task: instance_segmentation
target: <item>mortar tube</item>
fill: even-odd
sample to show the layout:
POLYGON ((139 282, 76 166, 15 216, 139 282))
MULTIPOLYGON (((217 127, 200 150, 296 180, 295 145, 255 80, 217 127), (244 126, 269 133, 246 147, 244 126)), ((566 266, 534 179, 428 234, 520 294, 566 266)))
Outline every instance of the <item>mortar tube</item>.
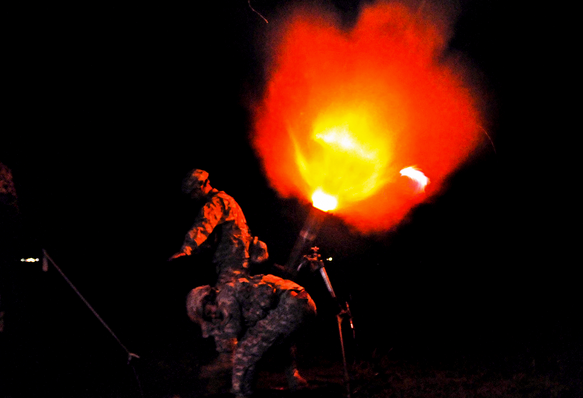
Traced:
POLYGON ((294 275, 297 274, 297 270, 298 262, 302 256, 306 247, 309 247, 315 239, 320 229, 326 213, 312 206, 302 229, 298 236, 286 265, 286 268, 291 271, 294 275))
POLYGON ((327 289, 331 295, 334 300, 336 300, 336 296, 330 281, 327 273, 324 266, 322 266, 319 270, 321 275, 323 279, 327 289))

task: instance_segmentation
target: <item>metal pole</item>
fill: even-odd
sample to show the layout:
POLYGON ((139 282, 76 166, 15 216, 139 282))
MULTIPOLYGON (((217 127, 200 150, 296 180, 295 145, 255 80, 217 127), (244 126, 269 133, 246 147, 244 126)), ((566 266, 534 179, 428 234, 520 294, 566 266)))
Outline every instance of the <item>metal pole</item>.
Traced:
POLYGON ((342 353, 343 360, 344 372, 345 383, 347 391, 347 398, 351 398, 350 379, 347 363, 343 338, 342 327, 342 318, 343 314, 339 314, 337 317, 339 333, 340 342, 342 353))
POLYGON ((43 252, 43 263, 45 263, 45 259, 51 262, 51 263, 60 274, 94 315, 108 331, 117 342, 128 355, 128 363, 134 358, 139 358, 139 356, 135 354, 130 352, 126 347, 110 328, 78 290, 69 279, 57 265, 44 249, 43 252))
POLYGON ((42 262, 44 272, 48 271, 48 263, 50 262, 78 296, 85 304, 93 314, 107 330, 127 354, 127 364, 132 366, 141 397, 144 397, 140 381, 132 361, 133 358, 139 359, 140 358, 137 354, 130 352, 113 331, 106 323, 80 292, 64 273, 61 269, 48 254, 43 248, 43 258, 42 262))
MULTIPOLYGON (((351 324, 351 328, 353 328, 351 316, 348 306, 348 303, 346 303, 346 309, 342 309, 341 311, 337 316, 340 343, 341 347, 344 371, 344 375, 345 383, 347 391, 347 398, 351 398, 350 379, 350 375, 349 375, 343 335, 342 330, 342 322, 344 316, 348 316, 350 320, 351 324)), ((314 251, 314 259, 317 259, 318 263, 318 267, 327 289, 332 297, 333 299, 337 300, 335 293, 329 278, 319 254, 314 251)))
POLYGON ((326 213, 312 206, 310 212, 298 237, 293 248, 287 263, 285 267, 293 273, 297 273, 298 260, 302 257, 304 251, 314 240, 318 233, 325 215, 326 213))

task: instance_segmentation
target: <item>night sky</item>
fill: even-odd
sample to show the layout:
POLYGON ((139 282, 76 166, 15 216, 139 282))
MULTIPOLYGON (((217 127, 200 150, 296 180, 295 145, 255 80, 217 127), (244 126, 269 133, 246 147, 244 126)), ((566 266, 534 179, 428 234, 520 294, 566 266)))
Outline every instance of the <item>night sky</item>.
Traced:
MULTIPOLYGON (((251 118, 247 104, 261 95, 265 77, 264 48, 267 33, 287 2, 256 1, 251 3, 271 22, 267 24, 243 2, 206 2, 190 6, 150 5, 46 6, 15 9, 7 42, 11 75, 4 74, 14 90, 8 98, 0 143, 0 160, 13 170, 22 222, 17 256, 39 256, 43 247, 131 350, 148 350, 151 345, 184 337, 164 328, 162 323, 183 308, 168 310, 185 291, 204 279, 192 270, 204 266, 201 259, 165 262, 179 248, 196 212, 179 190, 184 173, 195 167, 209 171, 211 184, 237 198, 254 233, 267 243, 273 260, 283 265, 307 216, 308 204, 281 198, 269 187, 250 144, 251 118)), ((511 350, 542 346, 558 350, 579 342, 580 291, 575 276, 575 183, 560 168, 569 166, 574 128, 567 127, 571 109, 563 93, 571 84, 553 11, 511 8, 501 1, 461 1, 450 49, 463 52, 478 72, 490 121, 488 131, 494 145, 481 147, 449 180, 445 192, 414 209, 398 229, 374 236, 359 236, 332 215, 328 217, 316 241, 323 254, 335 257, 327 269, 340 296, 351 301, 357 327, 372 348, 382 344, 424 352, 464 352, 495 348, 511 350), (388 320, 391 331, 379 327, 388 320)), ((38 264, 20 265, 17 284, 27 313, 38 315, 27 330, 47 353, 60 352, 65 363, 77 356, 107 363, 125 355, 54 270, 44 274, 38 264)), ((348 26, 358 14, 358 2, 334 1, 330 3, 348 26)))

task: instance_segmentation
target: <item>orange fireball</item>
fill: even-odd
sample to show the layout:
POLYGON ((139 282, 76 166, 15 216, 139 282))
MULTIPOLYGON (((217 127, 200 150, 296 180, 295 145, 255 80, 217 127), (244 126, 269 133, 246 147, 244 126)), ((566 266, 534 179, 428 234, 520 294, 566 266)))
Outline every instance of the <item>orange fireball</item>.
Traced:
POLYGON ((480 112, 476 109, 471 89, 465 83, 463 66, 443 54, 447 39, 444 26, 432 22, 433 18, 401 5, 384 3, 365 8, 358 23, 348 32, 335 27, 334 19, 317 10, 303 9, 292 14, 274 38, 274 52, 269 69, 269 78, 264 97, 254 110, 254 128, 251 139, 270 183, 284 197, 294 196, 311 200, 314 193, 320 192, 335 198, 334 213, 364 232, 384 230, 395 226, 412 207, 439 190, 444 179, 466 159, 480 142, 480 112), (426 193, 402 182, 399 171, 413 164, 419 165, 431 180, 426 193))

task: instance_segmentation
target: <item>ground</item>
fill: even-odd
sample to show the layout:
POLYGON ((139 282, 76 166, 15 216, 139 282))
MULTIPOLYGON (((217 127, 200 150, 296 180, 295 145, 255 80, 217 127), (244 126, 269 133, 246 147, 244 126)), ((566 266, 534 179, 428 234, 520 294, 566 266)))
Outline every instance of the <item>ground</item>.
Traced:
MULTIPOLYGON (((284 376, 273 357, 266 358, 259 369, 256 398, 315 398, 324 397, 339 398, 348 397, 348 390, 351 398, 457 398, 473 397, 482 398, 578 398, 583 396, 583 362, 580 348, 569 346, 563 351, 547 352, 524 351, 475 355, 461 352, 446 356, 418 351, 413 354, 405 350, 380 348, 349 357, 348 365, 350 380, 348 386, 345 379, 341 352, 337 343, 319 347, 323 340, 333 343, 339 342, 334 335, 329 335, 314 344, 298 345, 298 362, 301 373, 309 381, 309 388, 293 393, 287 388, 284 376)), ((0 385, 0 397, 5 398, 34 398, 49 397, 74 398, 230 398, 228 375, 209 379, 200 378, 200 367, 212 360, 214 354, 210 344, 201 344, 202 339, 194 339, 189 343, 171 344, 151 350, 140 351, 140 357, 127 364, 117 354, 104 350, 104 357, 115 359, 109 362, 88 352, 78 352, 76 357, 57 350, 44 352, 37 357, 31 357, 16 364, 8 363, 3 375, 12 372, 12 383, 0 385), (10 391, 2 391, 8 384, 10 391)))
MULTIPOLYGON (((555 364, 554 369, 538 369, 535 363, 527 363, 525 358, 506 358, 506 362, 501 364, 458 361, 457 363, 440 364, 417 361, 382 360, 376 364, 364 362, 351 365, 350 396, 366 398, 417 397, 429 398, 478 397, 488 398, 493 397, 515 398, 532 397, 578 397, 581 392, 581 366, 577 369, 578 374, 566 369, 567 364, 555 364)), ((303 374, 310 384, 309 388, 295 393, 288 390, 282 373, 263 368, 259 375, 256 398, 286 398, 303 397, 307 398, 326 397, 348 397, 348 387, 345 382, 341 362, 322 360, 310 367, 301 369, 303 374)), ((179 376, 175 375, 174 391, 151 395, 151 391, 144 391, 144 397, 181 398, 207 397, 212 398, 229 398, 228 389, 228 380, 217 379, 205 382, 194 380, 178 380, 179 376)), ((182 372, 186 368, 182 365, 182 372)))
MULTIPOLYGON (((320 298, 319 315, 315 323, 298 342, 298 366, 310 385, 308 389, 293 393, 288 389, 274 352, 260 365, 256 398, 344 398, 350 393, 351 398, 470 398, 583 398, 583 352, 580 328, 550 329, 538 311, 537 322, 497 335, 483 324, 457 331, 465 323, 442 316, 437 316, 421 323, 396 323, 396 318, 391 328, 376 322, 376 318, 355 309, 356 339, 351 338, 349 330, 345 334, 350 382, 346 384, 335 316, 320 298)), ((182 298, 152 307, 146 302, 144 312, 136 315, 132 311, 136 306, 120 307, 121 318, 113 320, 113 325, 132 325, 131 329, 114 327, 122 341, 139 356, 127 363, 127 354, 75 296, 68 289, 42 289, 32 276, 27 274, 26 295, 30 300, 21 304, 21 317, 9 318, 0 337, 0 398, 230 398, 228 377, 200 379, 200 368, 211 361, 215 354, 213 342, 200 336, 200 329, 184 315, 182 298), (176 307, 175 314, 168 310, 176 307)), ((57 280, 47 286, 57 285, 57 280)))
MULTIPOLYGON (((349 396, 353 398, 400 398, 404 397, 437 398, 474 397, 485 398, 498 397, 502 398, 547 397, 563 398, 580 397, 583 390, 583 367, 579 351, 571 351, 542 357, 526 353, 509 355, 499 354, 476 356, 453 356, 446 360, 435 357, 404 358, 390 350, 377 350, 364 359, 352 358, 348 364, 350 379, 347 385, 342 360, 339 352, 316 353, 315 357, 305 351, 298 357, 301 373, 309 382, 309 388, 293 393, 287 387, 284 376, 273 359, 266 359, 259 370, 256 398, 310 398, 323 397, 340 398, 349 396)), ((220 398, 230 398, 228 376, 202 380, 198 378, 198 364, 194 357, 185 354, 182 358, 169 359, 164 357, 141 370, 143 393, 144 398, 192 398, 197 397, 220 398)))

